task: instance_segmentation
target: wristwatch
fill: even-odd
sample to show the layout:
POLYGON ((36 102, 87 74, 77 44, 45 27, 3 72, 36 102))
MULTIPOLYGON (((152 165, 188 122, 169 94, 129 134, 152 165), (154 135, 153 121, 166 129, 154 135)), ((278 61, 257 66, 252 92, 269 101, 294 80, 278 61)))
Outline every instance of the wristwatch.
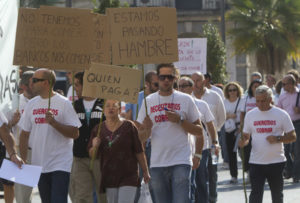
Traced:
POLYGON ((281 142, 281 137, 283 136, 276 136, 276 138, 277 142, 281 142))
POLYGON ((199 158, 201 161, 202 157, 202 154, 199 154, 195 153, 194 156, 195 157, 199 158))

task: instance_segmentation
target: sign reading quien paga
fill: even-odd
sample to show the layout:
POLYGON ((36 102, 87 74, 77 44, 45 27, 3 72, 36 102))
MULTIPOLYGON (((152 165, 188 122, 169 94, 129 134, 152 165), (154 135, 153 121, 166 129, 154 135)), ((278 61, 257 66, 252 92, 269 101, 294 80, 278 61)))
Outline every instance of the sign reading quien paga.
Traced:
MULTIPOLYGON (((27 65, 37 67, 45 67, 53 69, 80 69, 87 68, 93 59, 97 59, 103 63, 111 61, 109 57, 105 60, 95 53, 101 53, 99 42, 95 48, 95 40, 102 40, 108 43, 105 45, 101 45, 102 50, 103 53, 108 50, 109 44, 108 34, 103 34, 99 34, 102 30, 94 25, 99 21, 95 14, 91 14, 91 10, 85 9, 64 8, 54 7, 45 7, 45 6, 38 9, 19 8, 19 13, 14 58, 14 65, 27 65)), ((103 29, 107 29, 107 33, 108 33, 108 28, 103 25, 103 29)))
POLYGON ((90 69, 86 70, 84 74, 83 89, 83 96, 86 96, 96 98, 109 99, 113 99, 126 102, 137 103, 137 101, 139 90, 141 78, 141 71, 135 69, 123 67, 102 64, 92 63, 90 69))
POLYGON ((117 65, 128 64, 164 63, 178 61, 177 34, 177 25, 176 10, 175 8, 153 7, 143 7, 138 8, 111 8, 107 9, 107 14, 109 18, 112 49, 112 63, 117 65))

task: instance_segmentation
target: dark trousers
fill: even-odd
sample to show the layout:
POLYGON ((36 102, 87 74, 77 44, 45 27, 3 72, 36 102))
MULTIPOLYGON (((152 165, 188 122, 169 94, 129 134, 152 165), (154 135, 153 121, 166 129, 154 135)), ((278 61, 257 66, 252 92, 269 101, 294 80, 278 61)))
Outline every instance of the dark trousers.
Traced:
POLYGON ((210 152, 209 154, 208 162, 208 166, 209 184, 209 202, 212 203, 216 203, 217 201, 217 182, 218 178, 217 171, 217 164, 215 165, 212 164, 212 157, 210 152))
POLYGON ((229 165, 230 173, 231 177, 233 177, 237 178, 238 173, 237 162, 237 154, 238 153, 234 152, 235 141, 236 141, 235 131, 234 131, 230 133, 227 133, 226 131, 226 136, 227 152, 229 160, 229 165))
POLYGON ((263 197, 265 181, 267 180, 271 191, 272 201, 274 203, 283 203, 283 178, 282 174, 285 163, 286 162, 281 162, 283 163, 278 163, 265 165, 255 164, 250 164, 250 175, 251 187, 251 191, 249 199, 249 203, 262 203, 263 201, 263 197))
POLYGON ((244 163, 245 171, 249 171, 250 166, 249 163, 250 156, 252 147, 251 141, 252 143, 252 138, 250 137, 249 143, 248 145, 244 147, 244 163))
POLYGON ((61 171, 53 171, 55 172, 46 173, 42 173, 38 184, 39 191, 42 202, 43 203, 67 203, 68 201, 68 194, 69 184, 70 174, 69 172, 61 171))

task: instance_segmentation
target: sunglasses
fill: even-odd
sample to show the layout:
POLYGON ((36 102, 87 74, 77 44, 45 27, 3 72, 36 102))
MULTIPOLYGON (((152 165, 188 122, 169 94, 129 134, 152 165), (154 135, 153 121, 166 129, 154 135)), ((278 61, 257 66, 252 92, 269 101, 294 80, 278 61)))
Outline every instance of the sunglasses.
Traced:
POLYGON ((159 75, 158 77, 160 81, 163 81, 167 78, 169 81, 174 80, 175 76, 173 75, 159 75))
POLYGON ((237 91, 237 89, 228 89, 228 92, 233 92, 237 91))
POLYGON ((179 89, 180 88, 192 87, 192 85, 188 84, 181 84, 183 85, 179 85, 179 89))
POLYGON ((35 83, 45 81, 46 79, 32 78, 32 82, 35 83))

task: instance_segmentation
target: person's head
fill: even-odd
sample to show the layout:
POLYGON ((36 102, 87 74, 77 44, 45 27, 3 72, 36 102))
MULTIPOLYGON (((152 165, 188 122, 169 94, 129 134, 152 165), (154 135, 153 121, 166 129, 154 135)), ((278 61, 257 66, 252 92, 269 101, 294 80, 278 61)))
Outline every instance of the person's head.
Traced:
POLYGON ((156 92, 157 91, 158 91, 159 84, 158 83, 158 77, 155 71, 152 71, 148 72, 145 76, 145 83, 147 90, 148 88, 149 94, 156 92))
POLYGON ((49 89, 53 90, 54 85, 56 81, 56 76, 54 71, 44 68, 40 68, 42 69, 38 69, 34 74, 32 78, 32 83, 33 83, 32 87, 33 94, 38 95, 46 95, 49 91, 49 89))
POLYGON ((204 84, 207 88, 208 87, 210 86, 212 78, 211 74, 207 72, 208 73, 204 74, 204 79, 205 77, 204 84))
POLYGON ((255 91, 258 86, 262 85, 262 81, 260 80, 255 80, 251 82, 248 89, 248 93, 249 97, 255 97, 255 91))
POLYGON ((121 111, 121 105, 120 101, 116 100, 113 100, 109 99, 107 100, 106 101, 104 107, 104 114, 107 120, 108 119, 113 119, 118 118, 121 111))
POLYGON ((20 87, 23 91, 24 96, 25 96, 30 99, 33 97, 34 97, 34 95, 32 91, 32 78, 34 74, 34 71, 24 71, 26 72, 22 73, 21 78, 19 84, 19 89, 20 87))
POLYGON ((234 98, 237 97, 241 97, 243 92, 243 88, 236 82, 230 82, 226 84, 224 90, 224 95, 226 99, 234 98))
POLYGON ((270 88, 266 85, 262 85, 258 87, 257 86, 255 93, 256 102, 256 106, 262 111, 266 111, 270 109, 272 105, 272 96, 273 92, 272 92, 271 88, 270 88))
POLYGON ((261 80, 262 82, 262 77, 261 73, 257 72, 253 72, 250 77, 250 82, 254 81, 255 80, 261 80))
POLYGON ((281 80, 277 82, 275 86, 275 88, 276 94, 280 95, 282 87, 282 80, 281 80))
POLYGON ((266 76, 266 83, 268 87, 273 88, 275 86, 276 82, 276 80, 274 76, 269 74, 269 75, 266 76))
POLYGON ((172 92, 174 83, 176 80, 176 67, 171 63, 169 64, 159 64, 157 67, 157 73, 159 81, 159 91, 167 93, 172 92))
POLYGON ((77 72, 74 77, 74 87, 76 94, 78 97, 82 97, 83 84, 83 80, 84 72, 77 72))
POLYGON ((193 90, 194 83, 192 79, 188 77, 181 77, 179 81, 179 91, 189 94, 192 94, 193 90))
POLYGON ((297 84, 295 77, 291 74, 289 74, 285 76, 284 77, 282 80, 282 86, 286 92, 287 92, 291 93, 295 91, 295 88, 297 84))
POLYGON ((196 72, 194 73, 193 73, 191 77, 194 83, 193 90, 196 91, 201 91, 199 90, 203 91, 205 86, 204 85, 204 79, 205 81, 204 75, 200 72, 196 72))
POLYGON ((292 69, 287 72, 287 76, 289 74, 293 75, 296 81, 296 85, 299 81, 299 77, 300 79, 299 72, 297 70, 293 69, 292 69))

